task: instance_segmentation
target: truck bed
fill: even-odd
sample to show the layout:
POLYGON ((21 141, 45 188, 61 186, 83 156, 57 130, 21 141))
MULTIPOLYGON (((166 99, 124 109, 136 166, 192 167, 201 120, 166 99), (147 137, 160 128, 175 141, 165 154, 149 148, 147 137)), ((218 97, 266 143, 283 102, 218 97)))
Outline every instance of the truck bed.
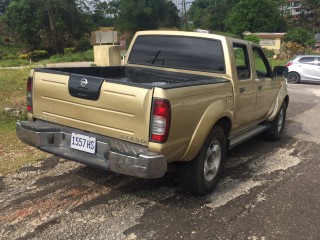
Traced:
POLYGON ((118 66, 114 67, 92 67, 70 68, 51 68, 35 69, 39 72, 54 73, 65 75, 82 75, 91 77, 102 78, 107 82, 110 82, 122 84, 142 87, 146 88, 150 88, 157 87, 165 89, 184 87, 195 85, 200 85, 218 83, 225 82, 225 79, 200 75, 174 72, 144 68, 133 67, 123 66, 118 66))

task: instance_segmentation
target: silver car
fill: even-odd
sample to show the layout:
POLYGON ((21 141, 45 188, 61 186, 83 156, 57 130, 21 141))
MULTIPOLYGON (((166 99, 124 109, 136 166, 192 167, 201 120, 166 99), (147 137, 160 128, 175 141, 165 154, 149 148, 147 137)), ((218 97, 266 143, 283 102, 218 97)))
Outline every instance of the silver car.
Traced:
POLYGON ((286 66, 288 67, 288 71, 287 80, 290 83, 298 83, 301 81, 309 81, 320 82, 320 55, 299 55, 294 58, 287 63, 286 66))

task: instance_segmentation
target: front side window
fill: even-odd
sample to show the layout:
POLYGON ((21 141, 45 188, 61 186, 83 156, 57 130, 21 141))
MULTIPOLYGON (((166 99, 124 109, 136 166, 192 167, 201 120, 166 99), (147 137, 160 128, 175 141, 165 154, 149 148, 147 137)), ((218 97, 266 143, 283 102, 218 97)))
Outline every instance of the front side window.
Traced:
POLYGON ((253 48, 253 52, 256 69, 257 78, 258 77, 262 77, 262 78, 271 76, 271 68, 266 57, 265 56, 263 52, 260 48, 253 48))
POLYGON ((210 72, 225 73, 225 65, 222 46, 221 42, 217 40, 212 39, 178 36, 148 35, 138 36, 131 51, 128 61, 128 63, 134 64, 183 69, 190 70, 210 72))

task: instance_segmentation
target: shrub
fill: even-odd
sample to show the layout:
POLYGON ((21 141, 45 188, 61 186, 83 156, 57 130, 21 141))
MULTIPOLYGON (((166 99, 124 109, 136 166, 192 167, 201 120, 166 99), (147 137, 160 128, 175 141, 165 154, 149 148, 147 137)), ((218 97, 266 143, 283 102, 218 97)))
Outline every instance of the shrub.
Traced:
POLYGON ((256 35, 255 34, 251 34, 251 35, 244 36, 244 38, 243 39, 247 41, 253 42, 259 44, 260 42, 260 38, 256 35))
POLYGON ((92 48, 90 41, 90 39, 86 36, 82 36, 80 40, 75 42, 74 45, 76 48, 76 50, 82 52, 88 50, 92 48))
POLYGON ((19 57, 15 54, 5 54, 2 58, 6 60, 13 60, 18 58, 19 57))
POLYGON ((72 47, 68 48, 64 48, 64 53, 65 55, 69 55, 75 53, 76 49, 75 47, 72 47))
POLYGON ((35 50, 29 53, 29 58, 34 61, 36 61, 47 58, 48 56, 48 51, 44 50, 35 50))
POLYGON ((267 58, 273 58, 275 54, 276 53, 272 50, 265 48, 263 48, 264 53, 265 53, 267 58))
POLYGON ((290 57, 301 54, 304 54, 306 49, 304 46, 296 42, 290 41, 285 43, 284 48, 288 55, 291 55, 288 57, 292 58, 290 57))
POLYGON ((29 58, 29 54, 20 54, 19 57, 19 59, 24 59, 28 60, 29 58))

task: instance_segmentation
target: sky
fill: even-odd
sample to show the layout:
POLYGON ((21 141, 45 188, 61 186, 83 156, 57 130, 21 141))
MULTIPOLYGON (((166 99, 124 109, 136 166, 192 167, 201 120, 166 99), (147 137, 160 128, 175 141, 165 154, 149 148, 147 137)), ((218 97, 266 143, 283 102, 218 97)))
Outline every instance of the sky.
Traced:
MULTIPOLYGON (((180 12, 181 10, 182 12, 182 2, 184 1, 180 0, 171 0, 172 2, 176 4, 180 12)), ((186 5, 187 11, 191 5, 191 3, 195 0, 185 0, 186 4, 186 5)))

